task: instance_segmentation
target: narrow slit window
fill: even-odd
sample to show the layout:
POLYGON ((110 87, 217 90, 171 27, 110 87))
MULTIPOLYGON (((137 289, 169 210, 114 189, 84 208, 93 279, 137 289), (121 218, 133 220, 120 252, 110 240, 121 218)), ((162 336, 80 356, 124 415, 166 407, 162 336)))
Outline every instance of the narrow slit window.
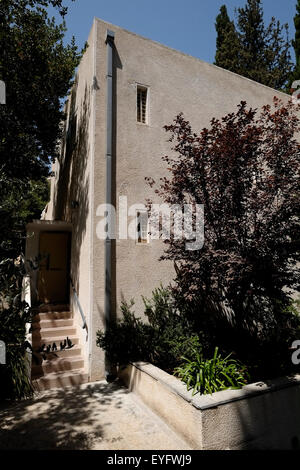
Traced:
POLYGON ((139 86, 137 88, 137 122, 143 123, 146 124, 147 122, 147 88, 139 86))
POLYGON ((147 211, 143 211, 145 212, 137 212, 137 242, 143 244, 148 243, 148 215, 147 211))

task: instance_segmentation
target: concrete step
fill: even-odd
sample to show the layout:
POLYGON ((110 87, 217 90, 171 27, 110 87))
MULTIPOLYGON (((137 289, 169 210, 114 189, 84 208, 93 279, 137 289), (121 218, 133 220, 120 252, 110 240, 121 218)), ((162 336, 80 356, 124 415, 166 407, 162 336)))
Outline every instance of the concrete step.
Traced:
POLYGON ((33 378, 37 378, 46 374, 55 372, 64 371, 69 371, 78 369, 82 369, 84 366, 84 359, 80 356, 75 356, 73 357, 65 358, 61 357, 55 358, 51 360, 44 360, 41 365, 32 364, 32 369, 31 373, 33 378))
POLYGON ((32 338, 33 350, 36 351, 45 343, 45 348, 55 342, 58 350, 46 354, 47 359, 43 360, 42 353, 36 353, 35 358, 32 362, 32 369, 31 373, 34 387, 37 390, 44 390, 59 387, 65 387, 88 382, 88 376, 84 369, 84 360, 81 355, 82 351, 79 343, 79 339, 76 334, 77 331, 74 325, 72 312, 70 312, 68 305, 60 304, 62 305, 45 305, 38 308, 32 324, 32 338), (64 342, 67 337, 71 340, 74 345, 72 348, 60 350, 60 342, 64 342), (36 360, 41 363, 36 363, 36 360))
POLYGON ((65 319, 73 318, 72 312, 68 311, 55 311, 53 312, 39 312, 33 319, 34 322, 42 320, 65 319))
POLYGON ((64 339, 68 336, 69 337, 73 335, 76 335, 76 327, 72 326, 65 326, 59 327, 55 327, 39 329, 37 329, 33 330, 32 334, 33 342, 36 338, 38 339, 42 337, 45 338, 60 338, 64 339))
POLYGON ((54 312, 65 311, 69 311, 69 305, 67 304, 45 304, 37 307, 36 310, 38 312, 54 312))
POLYGON ((58 388, 64 388, 70 386, 75 386, 84 383, 88 383, 88 374, 82 368, 77 370, 73 370, 68 372, 62 371, 49 373, 37 379, 33 379, 33 386, 36 391, 41 391, 49 389, 58 388))
POLYGON ((68 326, 73 326, 73 319, 71 318, 64 318, 62 319, 42 319, 38 321, 32 323, 32 331, 48 328, 58 328, 68 326))
MULTIPOLYGON (((75 342, 73 347, 69 349, 65 349, 61 350, 59 349, 56 351, 51 351, 50 353, 46 353, 47 358, 52 360, 53 359, 58 357, 67 358, 75 356, 80 356, 81 354, 81 347, 77 344, 76 346, 75 342)), ((36 351, 39 347, 35 347, 34 350, 36 351)), ((41 353, 36 353, 41 355, 39 356, 42 357, 41 353)), ((58 348, 59 348, 59 343, 57 344, 58 348)))
MULTIPOLYGON (((33 346, 34 350, 38 349, 38 348, 44 344, 46 345, 44 346, 52 345, 54 341, 59 349, 60 343, 62 341, 67 338, 62 336, 60 337, 40 337, 35 341, 33 341, 33 346)), ((78 345, 79 343, 79 338, 75 335, 68 335, 68 338, 71 340, 73 344, 78 345)), ((42 331, 41 334, 43 333, 42 331)))

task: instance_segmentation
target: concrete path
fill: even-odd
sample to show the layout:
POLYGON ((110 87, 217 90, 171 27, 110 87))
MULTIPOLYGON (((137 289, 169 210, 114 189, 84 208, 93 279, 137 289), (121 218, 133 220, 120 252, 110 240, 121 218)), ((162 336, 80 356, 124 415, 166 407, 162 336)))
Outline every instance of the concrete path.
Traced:
POLYGON ((118 383, 109 384, 104 381, 100 381, 66 389, 57 389, 41 393, 32 399, 8 405, 0 405, 0 449, 66 449, 129 450, 190 450, 189 446, 182 440, 159 418, 141 402, 139 398, 118 383))

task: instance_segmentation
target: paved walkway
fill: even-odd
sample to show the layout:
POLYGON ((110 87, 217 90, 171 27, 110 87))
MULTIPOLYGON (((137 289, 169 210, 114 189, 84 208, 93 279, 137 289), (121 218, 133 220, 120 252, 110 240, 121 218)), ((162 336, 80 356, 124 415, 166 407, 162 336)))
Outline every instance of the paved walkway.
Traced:
POLYGON ((63 390, 59 389, 44 392, 32 399, 7 406, 0 405, 0 449, 75 449, 120 450, 189 450, 188 445, 183 441, 161 420, 153 413, 133 394, 121 385, 117 383, 110 384, 102 381, 63 390))

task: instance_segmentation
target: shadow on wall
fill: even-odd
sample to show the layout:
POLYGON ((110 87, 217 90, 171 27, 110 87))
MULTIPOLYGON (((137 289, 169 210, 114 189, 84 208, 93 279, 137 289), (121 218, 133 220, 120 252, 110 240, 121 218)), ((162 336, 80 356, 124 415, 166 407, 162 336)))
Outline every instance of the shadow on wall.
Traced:
POLYGON ((65 132, 62 154, 59 162, 60 168, 55 199, 55 219, 72 223, 72 241, 71 268, 72 278, 76 291, 79 292, 79 263, 81 247, 86 233, 88 213, 89 211, 89 173, 87 168, 90 148, 89 135, 89 126, 91 94, 92 90, 86 85, 83 99, 81 103, 79 112, 76 108, 76 102, 78 87, 78 83, 76 79, 70 97, 68 126, 65 132))
MULTIPOLYGON (((117 102, 118 93, 117 86, 117 78, 118 70, 123 70, 123 65, 115 44, 113 44, 113 73, 112 94, 113 98, 112 103, 112 203, 114 207, 118 207, 117 196, 118 198, 117 189, 117 137, 118 122, 117 107, 118 103, 117 102)), ((111 261, 112 265, 111 276, 111 303, 112 321, 116 320, 117 316, 117 310, 116 291, 117 287, 116 278, 116 267, 117 263, 116 254, 116 240, 112 240, 112 244, 111 261)))
MULTIPOLYGON (((118 127, 117 104, 117 98, 118 94, 117 87, 117 76, 118 70, 122 70, 123 67, 122 62, 115 44, 113 44, 113 61, 112 65, 113 69, 112 94, 112 145, 111 150, 112 154, 111 183, 111 203, 115 208, 118 207, 117 196, 118 198, 117 189, 117 131, 118 127)), ((103 308, 97 303, 99 323, 105 331, 107 327, 107 321, 114 322, 117 317, 117 310, 118 308, 116 298, 116 271, 117 267, 116 248, 116 240, 111 240, 111 272, 109 278, 108 271, 105 266, 105 259, 102 260, 103 265, 103 269, 106 269, 105 274, 105 294, 110 300, 110 317, 106 319, 106 314, 103 308)), ((99 89, 98 83, 96 77, 94 77, 94 88, 99 89)), ((104 170, 106 173, 106 169, 104 166, 104 170)), ((94 330, 94 335, 97 333, 94 330)))
MULTIPOLYGON (((123 66, 117 50, 114 43, 113 48, 113 61, 112 65, 113 69, 112 96, 112 149, 111 188, 111 202, 114 207, 118 207, 117 200, 117 152, 116 148, 117 140, 117 132, 118 126, 117 117, 117 77, 118 69, 122 70, 123 66)), ((108 326, 107 322, 115 323, 117 316, 117 310, 118 308, 116 298, 117 285, 116 276, 117 263, 116 250, 116 240, 111 240, 111 277, 109 278, 107 269, 105 272, 105 293, 110 299, 110 318, 107 318, 106 313, 97 301, 97 309, 100 328, 105 331, 108 326)), ((106 354, 104 352, 104 357, 105 371, 112 375, 116 375, 116 369, 109 361, 106 354)), ((94 80, 94 87, 99 88, 96 78, 94 80)), ((95 342, 97 330, 92 332, 95 337, 95 342)), ((105 263, 103 258, 103 260, 103 270, 105 263)))
MULTIPOLYGON (((292 377, 288 378, 286 377, 278 380, 285 380, 286 384, 285 388, 258 396, 232 403, 232 411, 235 415, 239 437, 236 442, 240 441, 236 449, 265 450, 300 450, 300 385, 296 386, 295 381, 292 377)), ((268 385, 272 386, 272 381, 264 381, 268 385)))
POLYGON ((121 389, 119 384, 107 384, 102 382, 84 387, 52 390, 33 400, 25 400, 0 410, 0 420, 1 424, 0 435, 0 449, 11 450, 23 449, 48 450, 87 450, 93 448, 97 443, 102 441, 107 426, 110 430, 111 423, 107 420, 108 410, 112 405, 114 409, 122 407, 122 394, 128 394, 126 390, 121 389))

